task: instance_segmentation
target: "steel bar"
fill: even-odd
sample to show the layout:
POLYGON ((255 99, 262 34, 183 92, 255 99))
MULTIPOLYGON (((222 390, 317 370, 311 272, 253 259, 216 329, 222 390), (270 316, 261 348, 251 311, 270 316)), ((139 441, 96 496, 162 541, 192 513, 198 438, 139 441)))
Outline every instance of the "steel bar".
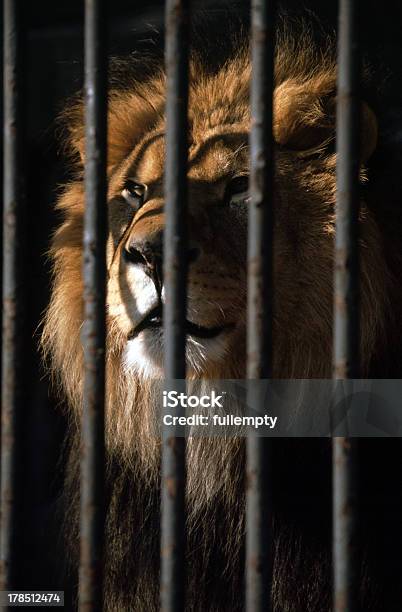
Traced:
POLYGON ((105 379, 105 281, 106 277, 107 191, 106 167, 107 87, 106 17, 104 0, 85 0, 85 122, 86 130, 85 163, 84 257, 83 264, 84 296, 84 323, 82 333, 82 340, 84 352, 84 390, 82 418, 81 464, 80 562, 79 575, 79 610, 88 612, 102 610, 102 583, 104 516, 104 413, 105 379))
POLYGON ((23 338, 23 251, 24 247, 23 224, 24 209, 23 194, 23 169, 22 165, 23 131, 22 91, 23 77, 23 40, 20 17, 21 3, 17 0, 4 0, 3 7, 4 81, 4 117, 3 148, 4 152, 3 223, 3 256, 2 335, 1 456, 1 508, 0 541, 1 554, 0 565, 0 590, 15 588, 15 582, 18 569, 18 557, 17 534, 19 496, 18 479, 22 477, 18 468, 20 456, 18 428, 21 421, 23 380, 22 361, 24 353, 23 338))
MULTIPOLYGON (((186 317, 187 245, 187 174, 188 124, 187 119, 188 97, 188 46, 189 2, 185 0, 167 0, 165 18, 165 63, 167 79, 166 108, 165 212, 167 216, 164 237, 164 283, 166 300, 164 306, 165 374, 167 385, 185 391, 186 361, 186 344, 185 321, 186 317)), ((161 530, 161 608, 163 612, 184 611, 185 572, 184 567, 185 543, 185 440, 163 431, 162 464, 161 530)))
MULTIPOLYGON (((337 182, 334 293, 334 315, 333 372, 334 379, 351 379, 360 377, 359 358, 359 184, 360 146, 360 104, 359 87, 361 66, 358 36, 359 23, 358 2, 353 0, 340 0, 339 9, 337 111, 337 182)), ((333 440, 333 555, 334 577, 334 612, 357 610, 358 604, 357 517, 356 440, 340 437, 333 440)))
MULTIPOLYGON (((248 316, 247 339, 247 379, 269 379, 272 375, 273 341, 272 319, 273 281, 273 217, 274 158, 272 128, 273 108, 275 34, 274 30, 275 12, 275 2, 263 0, 253 0, 251 5, 252 15, 252 60, 250 148, 251 152, 250 189, 251 198, 248 227, 248 316)), ((271 594, 273 558, 271 492, 271 441, 265 438, 250 435, 247 439, 246 492, 246 612, 268 611, 271 607, 271 594)), ((264 409, 258 394, 254 395, 250 386, 249 402, 256 410, 264 409)))
POLYGON ((356 453, 356 439, 344 437, 335 437, 333 441, 333 554, 334 580, 334 612, 352 612, 359 609, 358 603, 359 581, 359 567, 357 555, 357 487, 358 483, 356 453))

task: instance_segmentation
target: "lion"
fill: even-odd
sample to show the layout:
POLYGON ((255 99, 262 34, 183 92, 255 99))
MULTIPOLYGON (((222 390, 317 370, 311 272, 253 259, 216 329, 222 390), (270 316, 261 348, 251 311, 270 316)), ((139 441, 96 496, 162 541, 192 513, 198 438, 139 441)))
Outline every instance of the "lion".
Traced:
MULTIPOLYGON (((106 424, 107 471, 107 503, 104 601, 106 610, 148 612, 158 610, 160 455, 152 381, 163 378, 162 306, 164 301, 162 240, 164 224, 165 73, 158 61, 130 59, 118 63, 110 82, 108 119, 107 362, 106 424)), ((274 256, 274 353, 273 374, 274 378, 327 378, 331 376, 333 266, 336 182, 335 123, 336 99, 336 63, 331 49, 318 51, 307 34, 296 39, 288 34, 277 37, 274 98, 275 186, 271 205, 275 209, 274 256)), ((250 52, 246 41, 216 70, 209 70, 199 53, 191 56, 189 97, 188 242, 187 370, 189 379, 233 379, 246 377, 246 263, 250 114, 249 93, 251 73, 250 52)), ((244 610, 244 444, 239 438, 225 439, 189 439, 187 451, 187 562, 186 611, 234 612, 244 610)), ((331 609, 330 547, 329 543, 330 489, 328 471, 329 444, 325 441, 279 441, 275 442, 275 557, 272 599, 274 611, 327 611, 331 609)), ((64 188, 57 205, 64 218, 53 238, 50 254, 54 265, 51 300, 45 316, 43 346, 69 405, 71 445, 64 492, 71 558, 76 560, 78 535, 79 420, 83 383, 83 352, 80 340, 82 321, 82 251, 85 149, 82 100, 75 100, 64 115, 75 176, 64 188)), ((363 92, 360 161, 361 204, 360 219, 361 283, 361 363, 363 376, 392 376, 401 335, 395 304, 401 304, 397 276, 401 266, 395 231, 396 215, 390 221, 384 212, 393 200, 369 166, 377 154, 381 135, 378 117, 363 92)), ((362 609, 375 610, 383 591, 371 587, 369 559, 362 568, 362 609)))

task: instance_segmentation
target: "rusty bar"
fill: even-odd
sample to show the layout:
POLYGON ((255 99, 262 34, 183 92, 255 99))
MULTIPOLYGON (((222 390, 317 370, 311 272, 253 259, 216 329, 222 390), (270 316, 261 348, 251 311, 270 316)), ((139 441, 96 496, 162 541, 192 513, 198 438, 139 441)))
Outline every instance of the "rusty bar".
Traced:
POLYGON ((359 88, 360 66, 357 38, 358 22, 357 3, 346 0, 340 2, 339 28, 338 68, 337 123, 337 184, 336 217, 334 325, 334 378, 359 378, 359 256, 358 241, 359 191, 359 156, 360 150, 359 119, 360 109, 359 88))
POLYGON ((103 537, 104 533, 104 418, 105 372, 105 280, 106 276, 107 194, 106 166, 107 84, 106 19, 105 13, 106 5, 104 0, 85 0, 85 121, 86 127, 85 172, 84 256, 83 263, 84 295, 84 323, 82 331, 85 376, 84 383, 82 422, 81 461, 80 556, 79 581, 79 609, 86 612, 102 610, 103 537))
POLYGON ((20 453, 18 432, 23 408, 22 394, 24 386, 22 361, 24 353, 23 338, 23 259, 22 255, 24 247, 23 224, 24 211, 23 188, 23 112, 22 108, 23 62, 23 38, 21 18, 21 3, 17 0, 3 0, 3 28, 4 62, 3 85, 4 120, 3 135, 4 166, 3 175, 3 260, 2 319, 2 372, 1 421, 1 503, 0 540, 1 557, 0 562, 0 590, 15 588, 18 569, 17 525, 22 473, 19 471, 20 453))
MULTIPOLYGON (((273 337, 272 331, 273 291, 273 232, 274 216, 273 212, 274 156, 272 130, 273 106, 275 32, 274 28, 276 11, 275 2, 264 0, 253 0, 251 5, 252 47, 251 120, 250 146, 251 154, 250 189, 251 198, 248 227, 248 316, 247 339, 247 375, 249 379, 266 379, 272 377, 273 337)), ((272 565, 273 561, 271 492, 271 443, 269 439, 252 436, 247 438, 246 499, 246 612, 265 612, 271 608, 272 565)), ((258 410, 263 410, 259 396, 253 394, 250 388, 249 403, 258 410)))
MULTIPOLYGON (((359 358, 359 189, 360 121, 360 97, 359 93, 361 63, 358 36, 359 23, 358 2, 354 0, 340 0, 339 9, 337 108, 337 184, 334 295, 333 379, 351 379, 360 377, 359 358)), ((357 513, 356 440, 341 437, 333 439, 333 555, 334 577, 334 612, 358 610, 358 586, 359 578, 357 552, 357 513)))
POLYGON ((334 523, 333 542, 334 596, 334 612, 352 612, 359 609, 358 601, 359 581, 359 566, 357 556, 357 523, 356 519, 357 503, 357 488, 358 482, 356 470, 356 440, 345 437, 335 437, 333 441, 333 519, 334 523))
MULTIPOLYGON (((167 0, 165 16, 165 63, 167 79, 166 106, 165 210, 166 214, 166 224, 164 236, 164 283, 166 300, 164 306, 165 370, 166 384, 180 390, 185 390, 186 362, 186 335, 185 328, 186 312, 187 250, 187 185, 188 123, 187 119, 188 97, 188 44, 189 0, 167 0)), ((185 439, 163 432, 162 463, 161 530, 161 612, 176 612, 184 610, 185 573, 184 568, 185 542, 185 439)))

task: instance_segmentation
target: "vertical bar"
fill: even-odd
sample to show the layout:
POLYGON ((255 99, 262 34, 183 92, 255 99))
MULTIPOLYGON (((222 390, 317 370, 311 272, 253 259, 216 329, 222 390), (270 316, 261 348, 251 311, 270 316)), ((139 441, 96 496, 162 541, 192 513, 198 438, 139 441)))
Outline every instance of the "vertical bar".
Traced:
MULTIPOLYGON (((248 226, 248 296, 247 357, 247 379, 269 379, 272 375, 272 307, 273 285, 273 196, 274 162, 272 129, 275 43, 274 36, 275 2, 266 0, 253 0, 251 5, 252 45, 251 130, 250 138, 251 156, 250 188, 251 196, 248 226)), ((246 497, 246 612, 265 612, 271 608, 272 565, 273 561, 271 493, 271 444, 269 439, 254 436, 247 438, 246 497)), ((254 394, 250 387, 250 397, 254 407, 262 410, 258 393, 254 394)))
POLYGON ((357 556, 357 527, 356 520, 357 498, 356 451, 356 440, 345 437, 333 438, 333 556, 334 578, 334 612, 352 612, 359 609, 358 603, 359 579, 357 556))
MULTIPOLYGON (((360 111, 359 83, 360 79, 360 54, 358 38, 358 2, 354 0, 340 0, 339 15, 337 118, 337 190, 334 289, 334 378, 359 378, 359 246, 358 241, 359 217, 360 111)), ((357 551, 357 524, 356 517, 357 495, 356 460, 356 441, 345 437, 333 438, 333 554, 334 576, 334 612, 352 612, 358 608, 358 595, 359 581, 357 551)))
MULTIPOLYGON (((165 18, 165 63, 167 79, 166 122, 165 201, 166 222, 164 238, 164 283, 166 299, 164 307, 165 373, 167 384, 185 391, 186 361, 186 345, 185 322, 186 317, 187 245, 187 174, 188 124, 187 119, 188 97, 188 46, 189 0, 167 0, 165 18)), ((184 590, 185 580, 184 567, 185 545, 185 439, 172 436, 164 432, 162 452, 161 545, 161 612, 176 612, 184 610, 184 590)))
POLYGON ((105 301, 107 208, 106 204, 107 190, 106 169, 107 79, 106 22, 104 0, 85 0, 85 121, 86 127, 85 178, 84 251, 83 269, 84 291, 84 323, 82 333, 82 340, 84 351, 84 379, 81 454, 80 562, 79 575, 79 610, 88 612, 102 610, 102 590, 104 514, 104 412, 105 372, 105 301))
POLYGON ((23 178, 22 157, 23 141, 22 126, 23 122, 21 86, 23 82, 22 65, 23 42, 21 34, 20 5, 19 0, 3 0, 4 46, 4 73, 3 77, 4 97, 4 121, 3 144, 4 158, 3 215, 3 273, 2 318, 2 381, 1 452, 1 515, 0 538, 1 542, 0 577, 0 590, 15 588, 16 573, 18 569, 17 546, 17 517, 19 493, 19 464, 18 429, 21 417, 23 381, 22 377, 23 341, 23 261, 22 254, 24 246, 23 227, 23 178))

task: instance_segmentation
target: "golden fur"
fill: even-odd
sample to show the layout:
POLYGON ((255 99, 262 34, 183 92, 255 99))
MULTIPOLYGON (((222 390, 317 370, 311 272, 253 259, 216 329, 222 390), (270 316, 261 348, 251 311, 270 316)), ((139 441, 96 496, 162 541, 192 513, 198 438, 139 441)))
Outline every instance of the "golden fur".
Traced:
MULTIPOLYGON (((141 612, 156 610, 157 578, 145 578, 147 562, 131 576, 124 569, 131 546, 125 530, 131 528, 111 516, 127 517, 119 505, 126 494, 138 504, 157 505, 159 478, 159 442, 155 432, 156 408, 150 379, 161 376, 161 368, 128 368, 123 365, 127 336, 133 326, 136 296, 129 267, 121 264, 122 237, 148 236, 163 229, 164 98, 165 78, 160 67, 142 83, 133 79, 121 90, 117 85, 109 92, 108 155, 110 234, 108 241, 108 324, 106 427, 110 482, 109 542, 119 541, 107 571, 106 594, 109 610, 131 609, 141 612), (124 179, 134 174, 140 182, 153 184, 152 196, 132 220, 121 198, 124 179), (119 571, 127 581, 138 580, 129 593, 117 587, 119 571), (127 482, 136 481, 137 493, 127 494, 127 482)), ((336 67, 329 53, 318 54, 308 41, 283 38, 278 45, 274 102, 274 134, 277 141, 275 191, 275 351, 274 376, 286 378, 329 377, 332 336, 332 277, 336 155, 330 150, 334 140, 336 67)), ((192 59, 189 112, 189 174, 190 238, 201 245, 203 256, 189 274, 189 311, 199 324, 211 327, 228 321, 236 326, 216 358, 205 357, 195 346, 189 358, 189 376, 196 378, 242 378, 245 372, 246 218, 241 205, 237 211, 220 206, 228 178, 248 173, 249 95, 250 67, 248 49, 242 49, 216 73, 207 73, 200 58, 192 59)), ((78 422, 81 403, 83 364, 80 330, 82 323, 82 243, 84 192, 81 167, 85 157, 81 102, 76 103, 66 114, 70 147, 76 163, 76 179, 64 187, 58 206, 65 217, 52 242, 51 255, 54 265, 53 290, 45 321, 43 344, 71 405, 71 417, 78 422)), ((197 584, 191 571, 189 593, 203 591, 202 581, 215 540, 222 543, 222 579, 229 588, 240 578, 244 502, 242 494, 243 447, 240 441, 190 440, 188 454, 189 563, 198 568, 197 584), (209 536, 200 533, 200 524, 213 515, 209 536), (219 520, 223 520, 228 537, 219 539, 219 520)), ((361 347, 363 371, 367 374, 382 337, 390 295, 391 278, 387 267, 379 225, 363 200, 360 219, 362 282, 362 316, 361 347)), ((279 577, 288 560, 277 561, 274 590, 278 610, 326 610, 328 603, 319 604, 319 564, 310 591, 308 608, 305 599, 291 607, 279 577)), ((367 179, 364 165, 376 146, 377 128, 373 112, 364 103, 361 177, 362 185, 367 179)), ((198 605, 190 596, 189 610, 238 610, 234 593, 220 601, 213 588, 209 597, 200 593, 198 605)), ((76 459, 72 459, 69 494, 76 497, 76 459)), ((138 535, 147 541, 148 514, 143 509, 143 531, 138 535)), ((278 538, 279 549, 287 536, 278 538)))

